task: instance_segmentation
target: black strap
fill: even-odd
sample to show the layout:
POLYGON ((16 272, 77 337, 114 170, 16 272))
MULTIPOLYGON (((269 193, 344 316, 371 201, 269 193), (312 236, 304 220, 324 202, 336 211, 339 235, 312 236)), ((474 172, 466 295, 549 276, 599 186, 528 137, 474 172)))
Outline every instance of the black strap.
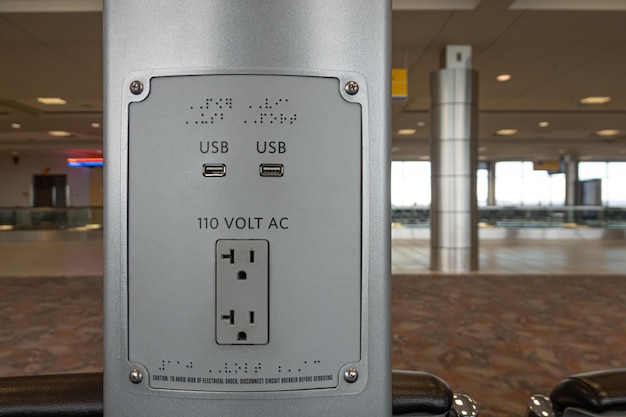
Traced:
POLYGON ((617 369, 615 370, 600 371, 573 375, 564 379, 555 387, 550 396, 550 398, 557 413, 561 412, 568 407, 575 407, 598 413, 609 411, 626 411, 626 369, 617 369))
MULTIPOLYGON (((0 378, 0 417, 101 417, 103 412, 103 373, 90 373, 88 374, 73 374, 0 378)), ((449 411, 452 404, 452 393, 447 383, 437 376, 425 372, 403 371, 392 371, 393 415, 416 413, 443 414, 449 411)))
POLYGON ((0 378, 0 417, 91 417, 102 416, 103 400, 103 378, 102 373, 91 373, 87 374, 74 374, 0 378))
POLYGON ((424 372, 408 371, 394 371, 392 373, 392 397, 393 415, 400 415, 412 413, 426 413, 438 415, 447 413, 450 409, 452 405, 453 394, 450 388, 446 382, 440 378, 432 374, 424 372))

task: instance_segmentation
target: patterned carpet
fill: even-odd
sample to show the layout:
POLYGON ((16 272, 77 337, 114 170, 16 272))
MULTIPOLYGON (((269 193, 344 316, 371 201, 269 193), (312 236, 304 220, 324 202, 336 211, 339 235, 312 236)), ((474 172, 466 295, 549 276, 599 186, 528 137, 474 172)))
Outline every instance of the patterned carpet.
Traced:
POLYGON ((393 368, 418 369, 434 373, 445 379, 456 392, 465 392, 478 400, 483 416, 523 416, 528 395, 537 392, 547 394, 560 379, 573 373, 626 366, 626 276, 521 276, 517 275, 497 276, 482 275, 450 276, 394 276, 393 284, 393 368))
POLYGON ((49 277, 47 278, 0 278, 0 376, 10 376, 44 374, 101 371, 103 362, 102 353, 103 347, 102 302, 102 277, 49 277))
MULTIPOLYGON (((479 402, 482 416, 523 416, 528 395, 534 392, 547 392, 564 376, 578 372, 626 366, 626 276, 596 276, 562 275, 558 276, 512 275, 503 276, 478 274, 450 276, 426 275, 399 275, 393 277, 393 368, 430 371, 444 378, 456 392, 467 392, 479 402)), ((97 371, 102 370, 102 277, 86 277, 22 278, 0 278, 0 376, 8 376, 97 371)))

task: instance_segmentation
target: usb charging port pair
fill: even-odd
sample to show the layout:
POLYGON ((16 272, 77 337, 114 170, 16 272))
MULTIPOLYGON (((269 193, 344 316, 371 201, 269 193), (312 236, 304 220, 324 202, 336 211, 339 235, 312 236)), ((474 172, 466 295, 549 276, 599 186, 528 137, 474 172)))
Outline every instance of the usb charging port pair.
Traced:
MULTIPOLYGON (((259 166, 259 172, 260 176, 265 177, 282 177, 284 174, 284 168, 283 164, 264 163, 259 166)), ((202 168, 203 176, 206 177, 224 177, 226 174, 226 164, 204 164, 202 168)))

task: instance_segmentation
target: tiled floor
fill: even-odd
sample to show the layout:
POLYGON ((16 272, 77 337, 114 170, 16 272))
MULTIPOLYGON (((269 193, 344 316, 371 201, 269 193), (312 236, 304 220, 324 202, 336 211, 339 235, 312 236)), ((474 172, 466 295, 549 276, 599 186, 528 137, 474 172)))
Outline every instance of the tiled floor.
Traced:
MULTIPOLYGON (((626 366, 626 274, 626 249, 626 241, 485 241, 481 246, 481 272, 454 276, 428 273, 428 241, 397 241, 393 244, 393 339, 392 352, 394 368, 430 371, 446 379, 455 391, 470 393, 480 402, 483 416, 503 417, 522 416, 528 395, 532 392, 546 392, 561 378, 571 373, 626 366)), ((0 377, 14 375, 100 371, 102 366, 102 244, 99 240, 74 242, 0 242, 0 377)))
MULTIPOLYGON (((479 254, 480 272, 490 274, 509 274, 513 273, 534 274, 619 274, 626 273, 626 240, 569 240, 485 240, 480 243, 479 254)), ((394 239, 392 246, 392 273, 399 274, 427 273, 430 267, 430 248, 428 240, 408 240, 394 239)))
POLYGON ((0 277, 54 277, 77 276, 103 276, 103 245, 102 240, 85 240, 83 241, 22 242, 0 242, 0 277))

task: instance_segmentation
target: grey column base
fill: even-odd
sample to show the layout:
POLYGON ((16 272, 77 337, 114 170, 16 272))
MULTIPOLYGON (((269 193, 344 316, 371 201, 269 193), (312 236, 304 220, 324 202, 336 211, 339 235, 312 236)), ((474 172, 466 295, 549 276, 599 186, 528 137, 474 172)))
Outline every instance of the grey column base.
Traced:
POLYGON ((477 252, 471 248, 431 248, 431 270, 441 272, 456 273, 473 271, 477 271, 479 265, 477 252))

